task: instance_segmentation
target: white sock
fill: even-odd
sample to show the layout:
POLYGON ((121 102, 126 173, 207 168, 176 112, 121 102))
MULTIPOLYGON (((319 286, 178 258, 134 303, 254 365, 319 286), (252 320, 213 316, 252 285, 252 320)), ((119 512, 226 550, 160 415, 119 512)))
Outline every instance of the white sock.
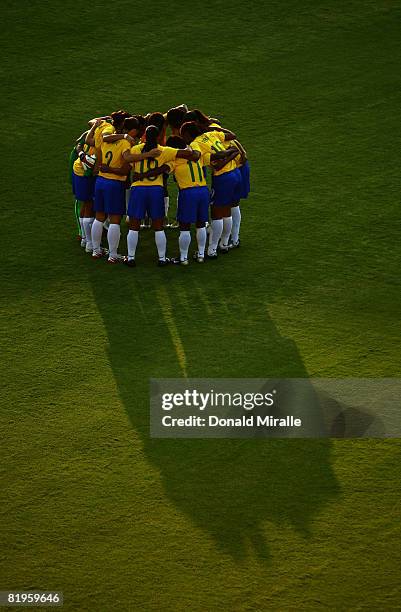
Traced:
POLYGON ((165 259, 167 242, 165 233, 162 229, 161 231, 155 231, 155 241, 158 252, 158 255, 160 260, 164 260, 165 259))
POLYGON ((117 258, 117 252, 119 244, 121 231, 120 230, 120 224, 110 223, 107 236, 109 247, 109 257, 117 258))
POLYGON ((241 207, 237 206, 231 209, 232 217, 232 229, 231 234, 233 243, 237 243, 239 239, 239 235, 241 220, 241 213, 240 208, 241 207))
POLYGON ((225 247, 227 247, 232 228, 232 218, 231 216, 229 217, 223 218, 223 230, 221 238, 221 244, 225 247))
POLYGON ((96 219, 93 222, 92 226, 91 233, 93 252, 96 253, 100 253, 100 246, 102 237, 103 229, 103 222, 100 221, 96 219))
POLYGON ((92 248, 91 230, 94 219, 95 218, 91 217, 89 218, 85 218, 83 219, 83 223, 85 234, 84 234, 86 238, 86 246, 92 248))
POLYGON ((166 218, 168 216, 169 204, 169 196, 165 196, 167 197, 164 197, 165 214, 166 218))
POLYGON ((180 258, 182 262, 188 258, 188 251, 191 241, 191 234, 189 230, 182 230, 184 231, 180 231, 179 240, 180 258))
POLYGON ((84 217, 79 217, 80 226, 81 230, 81 238, 85 238, 84 217))
POLYGON ((128 258, 130 259, 134 259, 136 254, 136 250, 138 242, 139 236, 139 231, 130 229, 128 233, 127 238, 128 258))
POLYGON ((211 225, 212 230, 209 239, 208 255, 213 254, 216 250, 223 231, 223 219, 219 219, 217 220, 212 220, 211 225))
POLYGON ((198 255, 202 257, 204 257, 205 245, 206 247, 207 232, 205 227, 201 228, 197 228, 196 233, 198 249, 198 255))

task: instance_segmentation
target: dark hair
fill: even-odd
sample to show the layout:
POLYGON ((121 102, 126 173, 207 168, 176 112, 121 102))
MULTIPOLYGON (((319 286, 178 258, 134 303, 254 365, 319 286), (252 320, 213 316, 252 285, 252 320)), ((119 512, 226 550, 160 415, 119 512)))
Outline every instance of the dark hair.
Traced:
POLYGON ((204 133, 203 132, 202 128, 198 125, 198 123, 194 121, 189 121, 191 122, 185 122, 181 127, 180 132, 182 136, 184 133, 188 133, 188 134, 191 138, 193 140, 198 136, 204 133))
POLYGON ((145 117, 141 115, 135 115, 134 117, 137 119, 138 123, 138 133, 141 137, 144 133, 146 128, 147 123, 145 117))
POLYGON ((202 127, 206 127, 210 124, 210 120, 203 112, 198 109, 193 109, 193 110, 186 113, 185 115, 185 119, 183 119, 187 122, 192 121, 199 123, 202 127))
POLYGON ((151 150, 155 148, 157 148, 158 144, 157 140, 159 135, 159 131, 157 127, 153 125, 149 125, 146 129, 146 140, 145 145, 142 150, 142 152, 146 152, 151 150))
POLYGON ((133 117, 129 117, 124 120, 124 130, 126 130, 128 132, 134 129, 138 130, 139 126, 139 122, 138 122, 137 118, 133 117))
POLYGON ((186 144, 185 140, 179 136, 171 136, 167 139, 166 146, 167 146, 178 149, 185 149, 187 145, 186 144))
POLYGON ((150 126, 156 126, 161 132, 163 129, 165 124, 165 120, 163 114, 158 112, 156 112, 150 114, 147 119, 147 125, 150 126))
POLYGON ((113 125, 116 127, 122 127, 123 124, 125 119, 129 117, 130 115, 127 111, 121 110, 117 111, 116 111, 111 114, 111 117, 113 121, 113 125))
POLYGON ((170 126, 179 129, 184 121, 184 118, 186 114, 185 110, 182 108, 173 108, 168 111, 167 116, 167 121, 170 126))

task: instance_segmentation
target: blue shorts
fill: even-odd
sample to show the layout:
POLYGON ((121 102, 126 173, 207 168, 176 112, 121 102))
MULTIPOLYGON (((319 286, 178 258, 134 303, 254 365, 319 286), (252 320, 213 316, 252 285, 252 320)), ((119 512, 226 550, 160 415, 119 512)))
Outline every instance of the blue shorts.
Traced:
POLYGON ((179 191, 178 199, 177 220, 183 223, 189 223, 204 222, 208 221, 209 215, 209 202, 210 200, 208 187, 204 186, 199 187, 192 187, 183 189, 179 191))
POLYGON ((247 199, 248 195, 250 191, 250 170, 249 163, 247 160, 244 165, 239 168, 241 175, 242 181, 240 198, 243 199, 247 199))
POLYGON ((93 200, 94 197, 95 179, 93 176, 79 176, 74 173, 73 172, 72 177, 73 194, 74 193, 76 199, 83 202, 93 200))
POLYGON ((103 212, 107 214, 124 215, 126 210, 125 197, 125 181, 113 180, 98 176, 96 180, 95 187, 94 210, 96 212, 103 212))
POLYGON ((240 197, 242 182, 241 174, 238 168, 229 172, 217 176, 213 176, 212 183, 213 193, 211 205, 222 206, 226 206, 236 204, 240 199, 240 197))
POLYGON ((164 188, 160 186, 138 186, 133 188, 132 186, 128 206, 128 217, 136 219, 144 219, 146 213, 151 220, 162 219, 165 217, 164 197, 164 188))

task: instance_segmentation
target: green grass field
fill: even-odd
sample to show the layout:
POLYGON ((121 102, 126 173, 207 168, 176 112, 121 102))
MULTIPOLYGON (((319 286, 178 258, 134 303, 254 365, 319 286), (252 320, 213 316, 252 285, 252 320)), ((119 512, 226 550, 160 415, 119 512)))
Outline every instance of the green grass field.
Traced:
MULTIPOLYGON (((401 3, 393 0, 328 0, 255 3, 232 2, 139 4, 121 0, 86 5, 68 0, 45 3, 23 1, 3 7, 2 64, 3 172, 2 191, 2 366, 1 456, 2 498, 0 589, 62 589, 66 611, 91 611, 401 610, 401 547, 400 528, 401 446, 398 440, 157 440, 149 438, 149 377, 398 377, 401 373, 399 207, 401 3), (135 271, 91 261, 76 244, 67 162, 73 141, 85 129, 88 118, 123 107, 134 113, 166 109, 183 101, 217 117, 237 134, 250 154, 253 192, 243 207, 242 248, 201 267, 157 269, 152 235, 142 231, 135 271)), ((177 233, 169 232, 170 254, 177 254, 177 233)))

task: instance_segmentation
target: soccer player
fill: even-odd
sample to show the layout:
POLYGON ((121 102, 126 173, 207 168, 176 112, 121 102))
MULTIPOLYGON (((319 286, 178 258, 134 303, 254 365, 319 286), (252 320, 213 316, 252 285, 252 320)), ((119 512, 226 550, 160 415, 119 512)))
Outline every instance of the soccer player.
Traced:
POLYGON ((164 213, 163 166, 168 163, 180 158, 196 162, 200 157, 200 152, 192 150, 189 146, 183 150, 179 150, 169 147, 163 147, 158 144, 159 132, 157 126, 148 126, 146 130, 146 142, 132 147, 130 153, 124 155, 127 161, 133 162, 133 180, 128 207, 129 225, 129 230, 127 238, 128 256, 125 262, 130 267, 135 266, 135 258, 139 235, 140 224, 146 213, 152 220, 152 227, 155 232, 155 241, 158 253, 158 266, 165 266, 170 262, 166 257, 166 238, 163 226, 164 213), (138 163, 135 156, 151 152, 156 146, 161 152, 159 158, 152 160, 148 159, 146 166, 144 161, 138 163), (158 175, 147 178, 143 177, 143 173, 155 168, 160 168, 158 175))
MULTIPOLYGON (((180 229, 179 244, 180 256, 171 261, 175 264, 188 265, 188 252, 191 241, 190 224, 196 224, 196 235, 198 248, 195 258, 198 263, 203 263, 206 243, 206 223, 209 217, 209 206, 210 196, 203 170, 203 155, 196 162, 178 158, 169 164, 170 168, 173 172, 179 188, 177 214, 180 229)), ((170 136, 166 145, 182 150, 186 148, 186 142, 179 136, 170 136)), ((201 150, 194 145, 193 150, 201 150)))
MULTIPOLYGON (((113 142, 103 142, 101 146, 101 155, 105 163, 101 165, 95 188, 95 196, 94 209, 96 213, 96 218, 93 223, 92 230, 93 258, 97 259, 103 256, 100 245, 102 236, 103 224, 108 215, 110 222, 107 236, 109 247, 108 263, 113 264, 119 263, 120 259, 117 252, 120 238, 120 225, 122 216, 126 211, 125 194, 125 183, 131 166, 124 157, 124 153, 128 152, 131 146, 129 140, 124 138, 113 142)), ((135 138, 137 134, 138 123, 135 118, 130 118, 130 122, 126 121, 125 126, 128 131, 129 138, 135 138)), ((132 158, 139 160, 149 156, 140 154, 132 158)), ((117 130, 124 131, 124 122, 118 125, 117 130)))
POLYGON ((193 146, 197 145, 205 157, 205 165, 209 165, 220 157, 228 156, 224 165, 222 163, 213 171, 212 182, 212 199, 211 214, 212 220, 208 251, 208 258, 217 259, 217 248, 222 239, 221 252, 228 253, 228 243, 232 228, 231 205, 238 201, 241 182, 241 176, 231 155, 238 155, 237 148, 226 149, 224 143, 235 139, 235 134, 229 130, 219 131, 203 132, 202 128, 195 122, 187 122, 181 128, 181 134, 185 141, 193 146))
MULTIPOLYGON (((83 208, 82 202, 78 200, 75 194, 74 177, 74 165, 79 155, 79 153, 83 151, 85 146, 85 139, 89 130, 87 130, 78 137, 70 154, 69 165, 69 175, 75 200, 74 201, 74 213, 78 230, 78 237, 82 247, 86 247, 86 238, 84 225, 83 208)), ((88 146, 86 150, 90 149, 88 146)), ((82 165, 80 169, 83 169, 82 165)))
MULTIPOLYGON (((247 198, 250 190, 250 178, 249 163, 247 159, 247 155, 245 150, 241 143, 236 139, 229 142, 230 143, 224 142, 226 148, 235 147, 237 150, 237 155, 233 155, 232 158, 241 175, 241 185, 238 196, 238 201, 233 203, 231 207, 232 225, 231 236, 229 240, 229 249, 240 247, 239 233, 241 221, 240 200, 247 198)), ((205 132, 207 132, 213 129, 227 132, 226 129, 215 123, 211 123, 205 132)), ((226 252, 224 245, 220 244, 219 251, 226 252)), ((215 170, 219 169, 215 165, 215 170)))
POLYGON ((77 147, 78 156, 73 165, 72 182, 73 180, 73 191, 76 199, 80 204, 79 220, 80 219, 82 235, 81 246, 84 247, 87 253, 92 253, 91 229, 94 218, 93 215, 93 204, 95 181, 93 174, 93 169, 89 164, 95 165, 92 159, 87 157, 95 155, 95 149, 85 144, 79 143, 77 147))
POLYGON ((107 116, 92 120, 89 122, 92 126, 86 138, 86 144, 95 147, 97 160, 97 168, 99 168, 103 161, 102 158, 102 149, 103 137, 108 134, 113 134, 118 131, 121 131, 125 118, 130 116, 128 112, 123 110, 112 112, 111 116, 107 116))
MULTIPOLYGON (((250 169, 246 151, 238 140, 234 140, 233 145, 237 147, 240 153, 234 158, 234 160, 241 175, 241 185, 239 197, 239 200, 247 199, 250 191, 250 169)), ((232 218, 232 227, 231 236, 229 244, 229 248, 238 248, 240 244, 239 234, 241 221, 240 200, 231 208, 232 218)))

